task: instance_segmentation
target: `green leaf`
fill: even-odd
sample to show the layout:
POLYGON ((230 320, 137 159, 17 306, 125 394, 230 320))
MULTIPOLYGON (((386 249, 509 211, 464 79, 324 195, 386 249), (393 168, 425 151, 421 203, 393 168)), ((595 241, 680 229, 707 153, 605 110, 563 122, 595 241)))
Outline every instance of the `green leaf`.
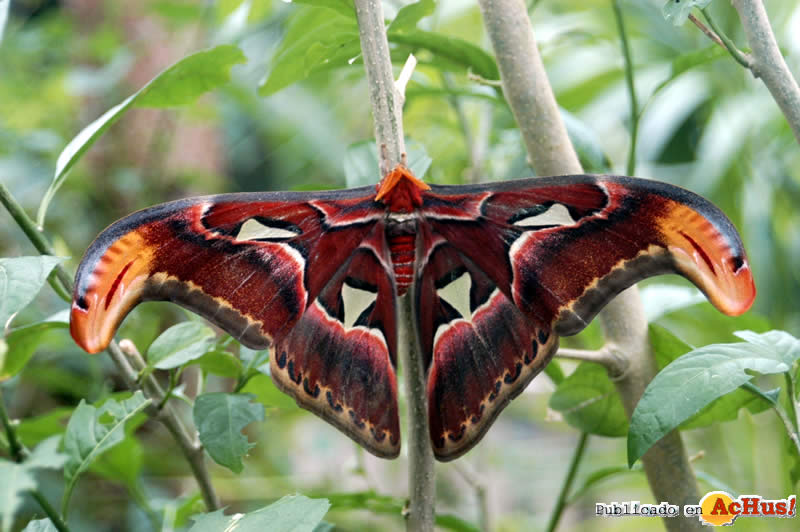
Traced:
POLYGON ((66 330, 69 326, 67 321, 49 320, 17 328, 8 333, 6 340, 8 350, 5 357, 0 357, 0 381, 8 379, 21 371, 33 355, 37 347, 47 339, 50 331, 59 330, 66 330))
POLYGON ((257 401, 267 407, 279 408, 289 410, 295 410, 299 408, 293 398, 277 388, 271 378, 263 373, 252 377, 242 389, 242 393, 254 395, 257 401))
POLYGON ((213 350, 203 354, 202 356, 190 362, 190 365, 196 365, 203 369, 205 372, 224 377, 234 378, 239 376, 243 369, 242 365, 239 359, 229 352, 220 350, 213 350))
POLYGON ((258 90, 260 96, 268 96, 319 71, 348 65, 348 61, 360 54, 360 45, 358 27, 354 18, 344 16, 338 11, 309 6, 299 10, 294 14, 284 39, 272 59, 272 68, 269 74, 262 82, 258 90))
POLYGON ((139 477, 143 463, 143 450, 140 441, 133 437, 126 437, 119 443, 100 455, 94 463, 89 468, 91 472, 98 474, 113 482, 123 483, 131 492, 135 492, 139 487, 139 477))
POLYGON ((14 515, 22 503, 24 492, 38 488, 34 474, 34 469, 56 469, 62 467, 67 457, 57 452, 61 437, 55 436, 44 441, 36 447, 26 461, 21 464, 0 460, 0 509, 0 529, 5 532, 11 529, 14 515))
POLYGON ((643 455, 654 443, 716 399, 734 390, 751 380, 752 376, 744 370, 750 370, 765 374, 783 373, 789 370, 800 355, 800 341, 783 331, 772 331, 761 334, 746 331, 736 334, 746 339, 747 343, 715 344, 696 349, 671 363, 655 377, 647 387, 632 416, 628 439, 628 460, 630 466, 643 455))
POLYGON ((152 403, 151 399, 145 398, 141 391, 136 391, 131 397, 120 402, 112 399, 107 401, 99 408, 93 406, 81 401, 69 421, 64 439, 64 447, 69 458, 64 468, 64 473, 66 486, 62 500, 62 514, 67 507, 72 491, 80 475, 103 453, 123 441, 125 424, 152 403))
POLYGON ((30 521, 27 525, 22 532, 57 532, 57 528, 55 526, 49 518, 45 519, 41 519, 30 521))
POLYGON ((0 258, 0 330, 5 328, 11 317, 29 304, 39 292, 53 269, 65 258, 42 255, 38 256, 9 258, 0 258))
POLYGON ((193 414, 195 424, 199 433, 200 440, 209 454, 217 463, 226 467, 239 474, 243 469, 242 458, 253 446, 241 432, 243 428, 251 422, 264 420, 264 408, 262 404, 251 402, 253 395, 221 393, 205 393, 197 397, 194 405, 193 414))
POLYGON ((292 0, 292 3, 297 4, 303 4, 311 6, 323 7, 331 9, 344 16, 356 20, 356 15, 353 3, 351 0, 292 0))
POLYGON ((204 93, 214 89, 228 82, 230 78, 230 70, 234 65, 246 62, 246 58, 240 49, 232 45, 221 45, 211 49, 201 51, 183 58, 159 74, 140 90, 109 110, 78 133, 63 150, 57 159, 54 177, 40 204, 37 216, 37 225, 43 226, 47 210, 56 192, 64 182, 70 170, 95 141, 132 106, 141 107, 166 107, 184 105, 191 103, 204 93))
POLYGON ((222 530, 229 532, 262 532, 266 530, 273 532, 313 532, 315 528, 322 520, 330 507, 330 503, 325 499, 313 499, 300 495, 295 495, 284 497, 270 505, 252 512, 230 516, 225 516, 221 510, 199 516, 193 516, 194 523, 188 532, 218 532, 222 530))
POLYGON ((483 49, 465 40, 444 35, 439 33, 420 30, 413 30, 405 32, 389 32, 388 37, 390 42, 408 46, 415 50, 424 49, 451 64, 461 67, 464 71, 469 70, 485 79, 494 80, 499 80, 499 72, 494 59, 483 49))
POLYGON ((406 5, 400 9, 392 22, 389 26, 387 31, 403 32, 414 29, 419 21, 423 18, 433 14, 436 4, 434 0, 419 0, 421 1, 406 5))
POLYGON ((239 352, 240 359, 244 362, 244 366, 243 373, 246 374, 252 371, 256 371, 269 375, 269 350, 253 350, 241 344, 239 352))
POLYGON ((712 0, 667 0, 662 7, 662 13, 665 19, 671 22, 676 26, 682 25, 687 19, 693 8, 703 9, 709 5, 712 0))
POLYGON ((624 409, 614 386, 608 377, 606 370, 601 365, 584 362, 578 365, 575 371, 559 384, 549 401, 549 406, 563 415, 566 422, 582 431, 603 436, 617 437, 624 436, 627 432, 628 424, 624 409))
MULTIPOLYGON (((770 407, 770 401, 761 398, 747 390, 739 388, 713 401, 693 416, 680 425, 681 430, 709 426, 714 423, 736 419, 741 408, 746 408, 752 413, 758 413, 770 407)), ((649 336, 659 370, 693 349, 692 347, 684 342, 667 330, 652 323, 649 327, 649 336)))
POLYGON ((35 447, 31 454, 24 462, 25 467, 32 469, 36 468, 51 469, 58 469, 64 466, 68 458, 65 454, 59 452, 58 448, 62 439, 61 435, 55 435, 44 440, 35 447))
POLYGON ((169 328, 156 338, 149 347, 147 351, 147 357, 148 367, 160 369, 170 369, 178 367, 188 362, 199 358, 212 349, 215 337, 214 331, 209 327, 201 323, 192 321, 183 322, 169 328))

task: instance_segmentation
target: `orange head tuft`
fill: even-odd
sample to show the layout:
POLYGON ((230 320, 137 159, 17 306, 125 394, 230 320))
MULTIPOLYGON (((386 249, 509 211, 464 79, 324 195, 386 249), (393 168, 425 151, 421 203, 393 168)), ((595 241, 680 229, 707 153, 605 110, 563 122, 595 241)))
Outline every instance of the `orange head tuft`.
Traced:
POLYGON ((375 200, 383 202, 391 212, 410 212, 414 209, 422 205, 422 192, 426 190, 430 190, 430 186, 425 183, 414 176, 412 172, 402 164, 398 164, 391 172, 384 177, 377 187, 377 191, 375 200))

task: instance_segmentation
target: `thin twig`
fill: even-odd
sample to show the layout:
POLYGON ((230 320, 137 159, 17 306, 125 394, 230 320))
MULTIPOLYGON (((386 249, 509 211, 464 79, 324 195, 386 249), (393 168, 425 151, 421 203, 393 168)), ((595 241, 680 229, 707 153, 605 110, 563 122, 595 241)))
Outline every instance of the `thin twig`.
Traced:
MULTIPOLYGON (((202 447, 197 445, 177 413, 168 406, 159 411, 154 405, 147 409, 149 415, 159 420, 173 436, 190 466, 208 510, 213 511, 219 508, 220 504, 206 468, 202 447)), ((137 361, 142 367, 133 367, 116 342, 112 340, 107 351, 129 389, 133 391, 140 389, 157 405, 164 398, 164 393, 155 377, 151 374, 146 376, 140 386, 137 380, 139 371, 146 365, 139 354, 137 361)), ((53 248, 45 236, 36 229, 36 225, 4 186, 0 182, 0 201, 6 207, 40 253, 53 256, 53 248)), ((72 293, 72 279, 64 269, 63 275, 59 275, 60 282, 64 283, 68 293, 72 293)))
MULTIPOLYGON (((381 169, 383 176, 405 159, 405 145, 403 135, 402 110, 403 95, 398 93, 392 70, 392 65, 386 33, 381 0, 355 0, 361 45, 374 120, 374 129, 378 150, 381 155, 381 169)), ((435 499, 435 471, 433 454, 428 434, 427 406, 425 373, 421 353, 411 335, 405 334, 406 341, 401 342, 400 352, 407 392, 409 424, 408 434, 410 503, 407 515, 407 530, 415 532, 433 531, 435 499)), ((401 303, 405 330, 409 332, 413 314, 408 296, 401 303)))
POLYGON ((626 361, 624 357, 620 357, 619 354, 604 348, 597 350, 590 350, 567 348, 559 348, 555 356, 560 358, 599 364, 606 368, 610 376, 615 377, 624 374, 626 366, 626 361))
POLYGON ((634 81, 633 64, 625 26, 624 19, 620 5, 619 0, 612 0, 612 4, 616 22, 620 38, 624 61, 624 68, 630 103, 631 137, 628 160, 626 170, 627 175, 634 175, 636 166, 636 149, 638 133, 639 115, 637 97, 634 81))
POLYGON ((726 48, 724 43, 716 33, 705 25, 698 19, 694 15, 690 13, 687 18, 710 39, 721 47, 726 48))
POLYGON ((70 532, 68 527, 64 521, 55 509, 39 490, 32 490, 28 492, 36 501, 51 521, 55 528, 60 532, 70 532))
MULTIPOLYGON (((751 58, 745 53, 738 49, 734 42, 717 26, 708 9, 704 7, 701 12, 713 31, 717 36, 722 45, 739 64, 748 69, 753 70, 753 64, 751 58)), ((755 71, 753 73, 758 76, 755 71)))
POLYGON ((582 432, 579 439, 571 460, 568 470, 557 499, 556 504, 546 529, 549 532, 554 532, 556 529, 567 503, 569 492, 571 491, 573 482, 578 468, 584 456, 590 434, 586 432, 582 432))
POLYGON ((763 4, 760 0, 732 0, 733 5, 739 14, 741 22, 751 48, 752 72, 763 81, 786 118, 798 142, 800 142, 800 88, 788 67, 779 49, 763 4))

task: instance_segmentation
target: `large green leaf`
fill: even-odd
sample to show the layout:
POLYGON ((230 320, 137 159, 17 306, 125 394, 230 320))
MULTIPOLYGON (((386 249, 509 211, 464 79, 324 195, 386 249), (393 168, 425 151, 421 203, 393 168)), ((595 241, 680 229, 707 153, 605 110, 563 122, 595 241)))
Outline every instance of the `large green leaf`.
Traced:
POLYGON ((64 258, 42 255, 38 256, 7 258, 0 258, 0 331, 4 328, 11 317, 30 303, 39 292, 55 266, 64 260, 64 258))
POLYGON ((64 468, 65 488, 62 504, 62 510, 68 507, 69 499, 78 479, 100 455, 121 442, 125 438, 124 430, 125 424, 151 404, 151 400, 145 398, 141 391, 136 391, 131 397, 120 402, 110 399, 99 408, 81 401, 69 421, 64 439, 64 448, 69 458, 64 468))
POLYGON ((312 532, 321 521, 330 507, 330 503, 325 499, 313 499, 300 495, 294 495, 284 497, 268 506, 246 514, 238 514, 231 516, 224 515, 224 510, 220 510, 210 513, 192 517, 194 523, 188 532, 218 532, 223 530, 227 532, 262 532, 267 530, 271 532, 312 532))
POLYGON ((737 334, 747 342, 728 344, 715 344, 696 349, 671 363, 655 377, 647 387, 632 416, 628 439, 628 460, 630 466, 643 455, 654 443, 716 399, 735 390, 754 377, 745 370, 750 370, 764 374, 784 373, 790 370, 793 364, 800 356, 800 341, 783 331, 772 331, 761 334, 745 331, 737 334))
POLYGON ((54 177, 40 204, 37 216, 37 223, 42 226, 50 203, 73 166, 104 132, 113 124, 131 107, 167 107, 191 104, 201 95, 230 81, 230 71, 233 66, 247 61, 239 47, 225 44, 187 56, 160 73, 141 89, 104 113, 103 115, 84 128, 63 150, 57 159, 54 177))
POLYGON ((217 463, 226 467, 237 473, 243 470, 242 459, 253 446, 241 431, 246 426, 252 422, 264 420, 264 408, 262 404, 250 402, 255 397, 248 394, 234 394, 217 392, 203 394, 196 398, 193 411, 194 421, 198 431, 200 440, 209 454, 217 463))
POLYGON ((170 369, 178 367, 188 362, 198 359, 211 350, 214 344, 215 334, 211 328, 199 322, 189 321, 180 323, 169 328, 156 338, 149 347, 147 351, 147 357, 148 367, 160 369, 170 369))
MULTIPOLYGON (((689 429, 709 426, 714 423, 736 419, 741 408, 746 408, 752 413, 760 412, 770 407, 769 402, 745 389, 739 388, 714 400, 680 425, 680 429, 689 429)), ((652 323, 649 327, 650 340, 659 369, 660 370, 681 356, 691 351, 693 347, 679 339, 668 330, 652 323)))

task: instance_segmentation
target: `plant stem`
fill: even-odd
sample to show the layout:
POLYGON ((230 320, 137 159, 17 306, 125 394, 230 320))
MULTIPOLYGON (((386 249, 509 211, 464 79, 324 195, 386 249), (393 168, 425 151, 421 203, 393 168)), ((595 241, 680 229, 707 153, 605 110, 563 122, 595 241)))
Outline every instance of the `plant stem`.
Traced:
POLYGON ((784 375, 786 383, 786 389, 788 398, 789 410, 792 423, 796 432, 800 432, 800 419, 798 418, 798 414, 796 400, 796 389, 794 380, 792 377, 791 372, 785 372, 784 375))
POLYGON ((368 85, 369 94, 374 121, 374 130, 379 153, 382 157, 382 162, 391 166, 381 168, 382 175, 386 175, 396 164, 400 163, 405 152, 402 118, 402 97, 395 89, 393 72, 381 1, 377 0, 354 0, 358 22, 361 46, 368 85))
POLYGON ((566 506, 568 497, 570 491, 579 465, 583 458, 589 437, 589 433, 582 432, 579 439, 571 460, 567 473, 563 483, 552 514, 547 527, 547 532, 554 532, 557 527, 563 511, 566 506))
POLYGON ((619 0, 612 0, 612 4, 616 22, 620 38, 624 60, 626 81, 628 90, 630 103, 631 137, 629 152, 626 170, 626 175, 634 175, 636 166, 636 149, 638 134, 639 115, 637 97, 634 81, 633 64, 622 12, 619 0))
POLYGON ((739 14, 741 22, 751 48, 751 70, 755 76, 761 78, 788 121, 797 141, 800 142, 800 90, 780 51, 775 38, 763 3, 759 0, 732 0, 732 4, 739 14))
MULTIPOLYGON (((380 0, 354 0, 374 122, 375 137, 381 159, 381 172, 384 176, 405 157, 402 118, 402 103, 404 96, 395 86, 382 7, 380 0)), ((435 475, 434 460, 428 434, 426 386, 425 371, 419 348, 411 335, 406 334, 407 341, 400 342, 400 356, 406 383, 410 429, 408 433, 410 502, 407 518, 407 530, 415 532, 432 531, 434 526, 435 488, 435 475)), ((404 315, 402 321, 406 326, 406 331, 410 331, 411 307, 410 300, 407 296, 401 304, 404 315)))
MULTIPOLYGON (((40 254, 56 256, 54 249, 10 192, 4 184, 0 182, 0 202, 5 206, 9 213, 23 231, 40 254)), ((72 278, 62 264, 57 264, 53 272, 48 279, 55 292, 66 301, 71 301, 71 290, 72 278)))
MULTIPOLYGON (((739 64, 748 69, 753 69, 752 61, 750 57, 739 49, 735 44, 716 24, 712 17, 708 8, 703 8, 701 12, 711 28, 713 34, 717 36, 722 45, 739 64)), ((703 32, 708 35, 708 32, 703 32)))
MULTIPOLYGON (((569 140, 542 63, 524 3, 520 0, 479 0, 488 34, 492 43, 503 82, 504 94, 522 131, 526 147, 537 173, 550 175, 582 173, 582 169, 574 149, 569 140)), ((617 296, 600 314, 609 353, 627 363, 624 373, 614 381, 629 417, 656 369, 649 343, 647 323, 636 287, 632 287, 617 296)), ((696 504, 699 499, 697 488, 682 441, 677 432, 671 432, 642 457, 649 484, 657 501, 667 501, 680 504, 696 504)), ((664 518, 664 524, 668 530, 703 530, 698 519, 664 518)))
MULTIPOLYGON (((153 405, 146 410, 150 416, 160 421, 174 437, 192 470, 208 510, 213 511, 219 508, 220 504, 205 465, 202 447, 195 443, 188 430, 176 412, 169 405, 160 411, 155 407, 163 399, 164 395, 158 382, 152 374, 145 377, 141 385, 137 381, 139 371, 146 366, 137 351, 141 367, 133 368, 117 343, 113 340, 106 350, 131 391, 142 389, 146 397, 153 399, 153 405)), ((53 248, 45 236, 37 229, 35 224, 1 182, 0 185, 0 201, 9 211, 36 248, 42 254, 53 255, 53 248)), ((56 268, 59 281, 64 284, 67 293, 72 293, 72 277, 59 264, 56 268)))
POLYGON ((521 0, 478 0, 486 28, 496 56, 505 97, 519 126, 532 166, 538 175, 578 174, 583 170, 567 134, 541 59, 525 5, 521 0))
POLYGON ((602 365, 612 377, 622 375, 625 371, 627 364, 626 360, 617 356, 618 355, 606 349, 590 350, 566 348, 559 348, 556 354, 557 357, 573 360, 596 363, 602 365))
POLYGON ((28 492, 37 502, 59 532, 69 532, 69 528, 55 509, 47 500, 39 490, 32 490, 28 492))
POLYGON ((2 387, 0 387, 0 423, 2 423, 4 429, 9 443, 9 450, 13 460, 18 463, 22 462, 26 456, 26 452, 24 447, 18 439, 15 431, 7 412, 2 392, 2 387))

